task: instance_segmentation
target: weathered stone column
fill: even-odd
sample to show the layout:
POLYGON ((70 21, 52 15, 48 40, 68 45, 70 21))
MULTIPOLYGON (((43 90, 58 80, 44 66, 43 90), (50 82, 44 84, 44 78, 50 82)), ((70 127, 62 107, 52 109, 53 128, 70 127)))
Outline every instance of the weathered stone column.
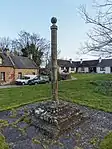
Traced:
POLYGON ((57 68, 57 29, 58 29, 56 25, 57 20, 54 16, 51 20, 52 25, 51 28, 51 76, 52 90, 52 96, 54 97, 52 97, 55 102, 56 100, 57 105, 59 103, 58 96, 58 83, 57 68))

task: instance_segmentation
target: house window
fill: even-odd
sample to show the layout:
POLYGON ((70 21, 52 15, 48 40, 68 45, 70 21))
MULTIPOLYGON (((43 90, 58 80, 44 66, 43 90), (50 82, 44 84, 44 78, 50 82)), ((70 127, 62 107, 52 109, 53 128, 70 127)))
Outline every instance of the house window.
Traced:
POLYGON ((74 71, 74 67, 71 67, 71 71, 74 71))
POLYGON ((3 81, 5 81, 5 72, 1 72, 0 75, 0 79, 3 81))
POLYGON ((84 67, 81 67, 81 72, 85 71, 84 70, 84 67))
POLYGON ((100 67, 100 71, 105 71, 105 67, 100 67))
POLYGON ((2 64, 2 58, 0 56, 0 64, 2 64))
POLYGON ((61 70, 64 70, 64 67, 61 67, 61 70))
POLYGON ((21 79, 22 77, 22 73, 20 71, 18 74, 18 79, 21 79))

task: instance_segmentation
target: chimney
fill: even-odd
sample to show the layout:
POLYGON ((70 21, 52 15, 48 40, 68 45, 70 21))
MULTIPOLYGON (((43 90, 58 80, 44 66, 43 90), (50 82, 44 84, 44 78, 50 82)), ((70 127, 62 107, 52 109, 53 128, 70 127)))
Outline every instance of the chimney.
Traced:
POLYGON ((100 56, 99 61, 100 64, 102 60, 102 59, 100 56))
POLYGON ((69 60, 72 65, 72 59, 69 59, 69 60))
POLYGON ((81 58, 80 60, 80 64, 82 64, 83 60, 81 58))
POLYGON ((33 58, 33 54, 30 54, 29 57, 32 61, 33 58))
POLYGON ((10 51, 8 50, 3 50, 3 53, 7 56, 11 55, 10 54, 10 51))

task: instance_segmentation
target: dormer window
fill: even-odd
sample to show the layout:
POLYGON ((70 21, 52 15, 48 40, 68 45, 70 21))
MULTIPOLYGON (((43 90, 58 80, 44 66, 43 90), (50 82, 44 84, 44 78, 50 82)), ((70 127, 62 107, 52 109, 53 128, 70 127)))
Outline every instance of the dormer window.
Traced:
POLYGON ((2 61, 2 57, 0 57, 0 64, 1 66, 3 59, 2 61))

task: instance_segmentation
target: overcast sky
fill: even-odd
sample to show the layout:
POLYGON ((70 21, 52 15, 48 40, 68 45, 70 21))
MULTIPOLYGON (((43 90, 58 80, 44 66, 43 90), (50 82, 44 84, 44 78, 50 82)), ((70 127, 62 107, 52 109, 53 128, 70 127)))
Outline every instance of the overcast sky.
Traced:
MULTIPOLYGON (((58 24, 58 47, 61 51, 60 56, 60 58, 71 58, 74 60, 82 58, 75 54, 76 53, 80 47, 80 43, 83 43, 87 38, 86 33, 90 28, 92 26, 87 25, 81 17, 78 11, 78 9, 82 4, 86 4, 88 10, 90 13, 92 6, 92 2, 93 0, 45 0, 0 0, 0 36, 8 36, 11 38, 16 38, 20 30, 24 30, 32 33, 33 32, 38 33, 43 37, 44 37, 48 40, 50 40, 50 24, 51 26, 50 20, 52 16, 53 16, 57 17, 58 21, 57 26, 58 24)), ((92 57, 85 55, 84 58, 86 58, 90 59, 92 57)))

